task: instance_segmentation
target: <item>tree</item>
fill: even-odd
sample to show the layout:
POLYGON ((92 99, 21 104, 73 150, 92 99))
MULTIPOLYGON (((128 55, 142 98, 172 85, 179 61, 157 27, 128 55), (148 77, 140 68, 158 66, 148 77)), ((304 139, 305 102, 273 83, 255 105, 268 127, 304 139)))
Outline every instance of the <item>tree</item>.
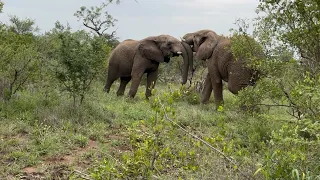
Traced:
MULTIPOLYGON (((313 0, 308 0, 304 1, 298 0, 293 1, 289 0, 261 0, 257 10, 264 15, 256 20, 254 36, 264 48, 265 57, 256 64, 259 68, 266 76, 260 79, 255 88, 247 88, 238 95, 239 99, 242 104, 246 104, 249 106, 258 107, 287 107, 289 114, 299 119, 303 119, 308 122, 314 123, 319 121, 320 113, 320 84, 319 86, 320 78, 320 13, 319 11, 320 5, 319 1, 313 0), (272 103, 263 103, 266 100, 272 103)), ((300 126, 301 129, 306 126, 300 126)))
MULTIPOLYGON (((103 3, 99 6, 92 6, 89 8, 82 6, 79 11, 77 11, 74 15, 78 18, 79 22, 80 20, 82 21, 84 26, 88 28, 94 32, 98 35, 105 38, 110 45, 114 46, 118 44, 119 43, 116 36, 116 32, 115 30, 110 33, 106 32, 110 30, 110 28, 114 27, 116 22, 117 22, 117 19, 114 19, 106 10, 109 4, 113 2, 113 0, 111 0, 106 3, 103 3)), ((121 2, 118 0, 117 3, 121 2)))
POLYGON ((35 27, 35 21, 27 18, 28 19, 20 19, 19 17, 15 16, 10 16, 10 18, 9 20, 11 24, 8 27, 9 30, 15 33, 20 34, 31 34, 37 32, 39 30, 38 27, 35 27))
POLYGON ((266 27, 270 29, 269 31, 270 35, 278 40, 284 44, 295 49, 299 54, 301 58, 301 62, 304 66, 306 71, 310 72, 313 77, 320 73, 320 10, 320 1, 316 0, 297 0, 293 1, 287 0, 261 0, 258 8, 258 12, 265 14, 259 21, 260 27, 266 27))

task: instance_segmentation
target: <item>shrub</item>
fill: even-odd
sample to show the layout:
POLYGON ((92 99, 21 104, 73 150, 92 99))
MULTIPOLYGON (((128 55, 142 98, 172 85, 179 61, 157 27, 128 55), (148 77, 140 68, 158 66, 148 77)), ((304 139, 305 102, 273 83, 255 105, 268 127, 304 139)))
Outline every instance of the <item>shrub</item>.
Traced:
POLYGON ((73 33, 68 30, 63 30, 58 34, 61 45, 57 48, 56 57, 56 62, 54 70, 55 70, 55 76, 59 81, 63 87, 62 91, 67 91, 73 98, 74 104, 75 106, 78 98, 80 104, 83 102, 85 95, 89 90, 92 82, 99 74, 103 72, 104 67, 103 65, 106 60, 107 56, 111 49, 103 43, 105 43, 103 39, 99 37, 93 36, 83 31, 78 31, 73 33))

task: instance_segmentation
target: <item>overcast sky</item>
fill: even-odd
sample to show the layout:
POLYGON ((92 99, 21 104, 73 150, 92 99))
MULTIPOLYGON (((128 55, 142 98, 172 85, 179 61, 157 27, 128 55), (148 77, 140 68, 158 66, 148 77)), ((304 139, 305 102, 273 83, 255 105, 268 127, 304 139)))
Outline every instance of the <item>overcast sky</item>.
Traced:
MULTIPOLYGON (((118 20, 115 28, 120 41, 130 38, 133 39, 141 39, 149 36, 163 34, 169 34, 177 38, 183 36, 184 34, 202 29, 210 29, 215 31, 219 34, 229 35, 229 28, 236 28, 234 24, 237 18, 243 18, 251 19, 257 17, 255 10, 258 4, 258 0, 136 0, 121 0, 120 5, 113 4, 108 6, 108 11, 112 16, 118 20)), ((103 0, 1 0, 5 3, 2 15, 0 13, 0 22, 8 22, 8 15, 16 15, 22 18, 30 18, 35 20, 37 25, 42 32, 48 31, 53 28, 56 21, 60 21, 63 25, 69 23, 74 30, 85 28, 81 24, 73 14, 83 6, 87 7, 100 5, 103 0)))

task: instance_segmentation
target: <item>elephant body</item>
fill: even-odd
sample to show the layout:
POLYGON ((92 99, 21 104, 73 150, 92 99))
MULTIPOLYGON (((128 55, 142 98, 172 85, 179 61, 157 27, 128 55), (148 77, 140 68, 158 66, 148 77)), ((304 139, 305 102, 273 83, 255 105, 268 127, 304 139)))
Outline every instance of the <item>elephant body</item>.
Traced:
POLYGON ((182 77, 182 84, 186 83, 187 79, 188 71, 189 67, 189 63, 193 59, 187 54, 192 54, 192 50, 188 45, 184 44, 177 39, 171 36, 167 35, 162 35, 158 36, 154 36, 143 39, 139 41, 130 39, 124 41, 119 44, 112 52, 110 56, 109 61, 108 74, 107 81, 104 88, 106 92, 110 92, 110 88, 114 81, 120 78, 120 86, 117 92, 117 96, 123 95, 127 84, 132 80, 131 89, 130 87, 129 96, 134 97, 137 91, 141 78, 144 73, 147 73, 146 97, 151 96, 151 91, 154 87, 157 79, 159 63, 164 62, 169 62, 171 56, 175 56, 182 55, 184 60, 184 69, 182 77))
POLYGON ((242 59, 236 60, 234 56, 231 49, 231 39, 229 38, 217 35, 216 33, 210 30, 201 30, 193 33, 189 33, 184 36, 185 42, 186 42, 193 47, 193 51, 196 52, 194 58, 196 60, 207 60, 207 64, 208 72, 205 82, 204 88, 202 92, 201 99, 201 103, 207 103, 211 95, 213 89, 214 97, 217 107, 223 103, 223 85, 222 81, 228 82, 228 90, 234 94, 236 94, 243 88, 249 85, 253 85, 257 79, 257 74, 255 70, 248 68, 244 60, 240 60, 242 59))

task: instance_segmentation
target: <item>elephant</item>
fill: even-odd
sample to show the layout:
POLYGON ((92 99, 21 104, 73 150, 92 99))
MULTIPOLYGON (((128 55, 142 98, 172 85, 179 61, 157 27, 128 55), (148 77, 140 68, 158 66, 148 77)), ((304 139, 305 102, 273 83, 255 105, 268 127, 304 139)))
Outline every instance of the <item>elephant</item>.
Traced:
POLYGON ((120 43, 112 52, 109 59, 109 63, 107 80, 104 89, 109 94, 110 88, 114 81, 120 78, 120 85, 116 96, 121 96, 123 95, 127 84, 132 80, 131 86, 129 91, 128 96, 132 98, 135 96, 143 74, 147 72, 147 82, 145 94, 146 98, 151 97, 151 91, 155 86, 156 80, 157 80, 159 63, 165 62, 169 62, 171 57, 181 55, 184 62, 182 76, 182 84, 186 83, 188 76, 189 67, 193 60, 192 57, 193 53, 191 47, 187 44, 169 35, 160 35, 156 36, 151 36, 141 40, 127 39, 120 43))
POLYGON ((248 67, 243 59, 236 60, 232 52, 231 47, 231 40, 230 38, 218 35, 212 30, 200 30, 192 33, 188 33, 183 36, 182 40, 188 44, 192 47, 193 53, 195 51, 194 60, 206 60, 207 64, 208 72, 204 83, 204 87, 201 94, 201 103, 206 104, 209 100, 213 89, 215 103, 217 107, 223 104, 223 85, 222 81, 228 82, 228 89, 231 93, 236 94, 242 89, 250 85, 254 85, 258 79, 259 73, 255 70, 248 67))

